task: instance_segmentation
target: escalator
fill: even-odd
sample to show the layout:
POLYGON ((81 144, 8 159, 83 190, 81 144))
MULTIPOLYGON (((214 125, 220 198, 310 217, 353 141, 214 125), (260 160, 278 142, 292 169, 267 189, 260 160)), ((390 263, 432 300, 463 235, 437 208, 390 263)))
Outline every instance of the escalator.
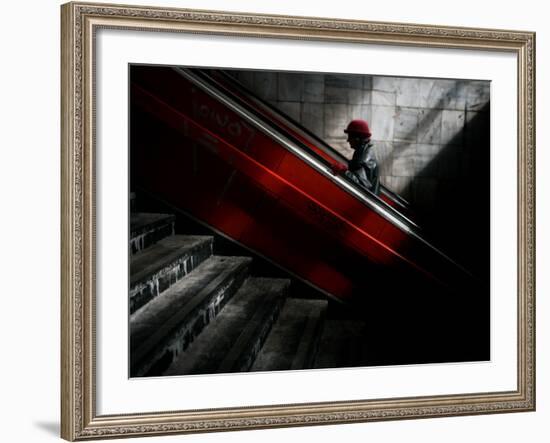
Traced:
POLYGON ((418 225, 408 203, 385 187, 378 196, 334 172, 344 167, 347 161, 323 141, 251 93, 222 71, 148 66, 132 66, 130 99, 131 117, 131 154, 132 186, 151 194, 281 267, 296 277, 324 293, 341 301, 364 301, 380 292, 380 283, 373 284, 373 275, 380 276, 379 280, 394 280, 404 287, 429 287, 431 294, 470 296, 481 292, 478 279, 430 243, 418 225))

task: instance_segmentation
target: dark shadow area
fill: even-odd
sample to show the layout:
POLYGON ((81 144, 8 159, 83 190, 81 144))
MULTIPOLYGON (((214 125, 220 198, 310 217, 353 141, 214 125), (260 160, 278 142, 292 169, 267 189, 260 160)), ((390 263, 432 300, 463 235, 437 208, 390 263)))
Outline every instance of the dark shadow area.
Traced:
POLYGON ((422 177, 437 177, 439 182, 434 195, 427 195, 421 181, 415 184, 415 210, 419 217, 420 224, 434 243, 454 259, 473 272, 479 278, 488 283, 489 275, 490 255, 490 127, 489 102, 481 110, 475 112, 475 116, 467 120, 463 131, 457 134, 418 175, 420 181, 422 177))

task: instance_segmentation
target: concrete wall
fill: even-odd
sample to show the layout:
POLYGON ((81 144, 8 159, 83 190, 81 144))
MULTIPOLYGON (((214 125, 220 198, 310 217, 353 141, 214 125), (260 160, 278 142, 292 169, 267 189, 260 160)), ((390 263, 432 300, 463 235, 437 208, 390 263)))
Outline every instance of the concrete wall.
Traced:
POLYGON ((468 180, 474 168, 472 164, 481 145, 488 147, 489 99, 489 82, 456 80, 422 79, 352 75, 281 73, 254 71, 233 71, 234 75, 246 86, 321 137, 349 159, 352 153, 343 131, 349 121, 355 118, 367 119, 371 127, 376 155, 380 163, 382 183, 409 200, 422 211, 430 212, 446 197, 447 190, 456 186, 458 181, 468 180))

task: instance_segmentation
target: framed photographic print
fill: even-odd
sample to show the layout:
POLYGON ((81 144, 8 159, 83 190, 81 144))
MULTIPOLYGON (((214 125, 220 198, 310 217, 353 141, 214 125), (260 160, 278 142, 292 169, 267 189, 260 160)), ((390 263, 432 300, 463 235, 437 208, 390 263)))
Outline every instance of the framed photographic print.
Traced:
POLYGON ((62 437, 69 440, 324 424, 535 410, 534 178, 534 33, 525 32, 96 4, 68 3, 62 8, 62 437))

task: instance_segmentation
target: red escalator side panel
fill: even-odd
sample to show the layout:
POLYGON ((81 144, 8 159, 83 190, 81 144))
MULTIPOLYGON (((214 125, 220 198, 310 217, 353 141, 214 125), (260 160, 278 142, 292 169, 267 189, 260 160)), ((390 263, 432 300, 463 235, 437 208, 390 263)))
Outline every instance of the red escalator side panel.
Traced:
MULTIPOLYGON (((132 76, 132 105, 151 117, 141 125, 134 125, 132 144, 133 163, 137 180, 142 187, 321 289, 339 298, 347 299, 364 293, 363 282, 364 269, 372 264, 391 265, 397 269, 415 270, 431 277, 425 266, 434 258, 426 248, 340 187, 332 180, 306 163, 223 104, 171 69, 152 71, 145 67, 132 76)), ((444 277, 448 270, 444 266, 439 269, 444 277)))

